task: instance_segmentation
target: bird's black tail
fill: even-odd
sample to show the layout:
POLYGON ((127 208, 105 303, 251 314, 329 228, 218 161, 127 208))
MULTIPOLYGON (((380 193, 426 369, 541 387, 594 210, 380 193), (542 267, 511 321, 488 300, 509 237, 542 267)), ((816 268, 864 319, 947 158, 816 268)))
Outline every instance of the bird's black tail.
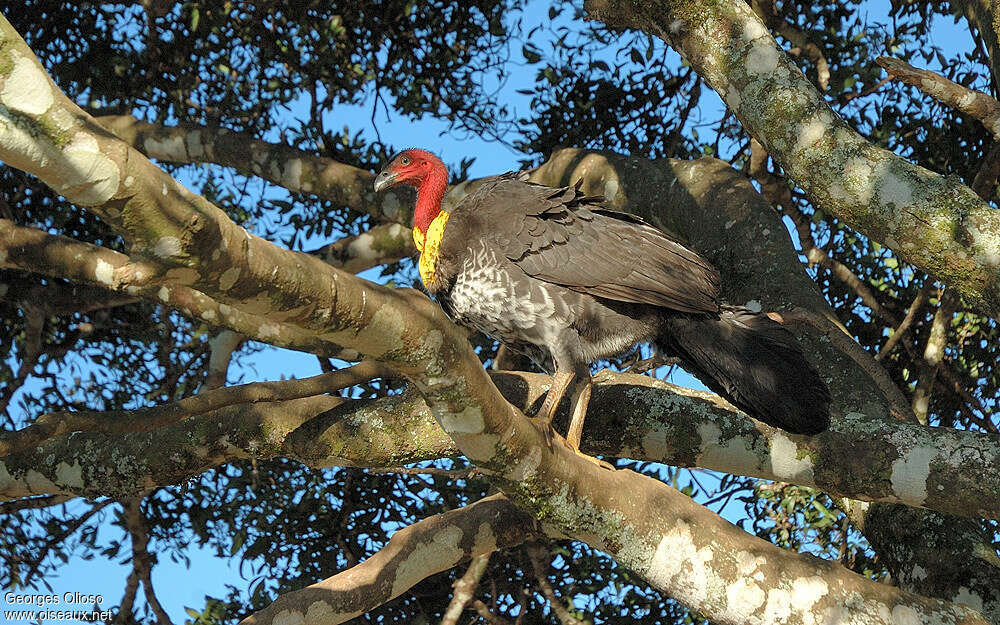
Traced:
POLYGON ((817 434, 829 426, 830 392, 816 370, 809 364, 792 334, 769 316, 740 307, 724 306, 718 319, 684 315, 672 315, 666 318, 656 344, 660 349, 681 359, 683 366, 714 391, 754 418, 792 433, 817 434))

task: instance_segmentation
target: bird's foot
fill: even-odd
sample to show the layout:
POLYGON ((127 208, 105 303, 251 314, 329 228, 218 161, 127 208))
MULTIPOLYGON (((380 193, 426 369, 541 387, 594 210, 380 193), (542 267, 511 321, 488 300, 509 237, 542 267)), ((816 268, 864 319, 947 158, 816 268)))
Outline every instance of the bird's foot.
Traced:
POLYGON ((588 461, 597 464, 602 469, 614 471, 617 470, 614 466, 607 462, 586 454, 579 449, 575 447, 568 441, 562 439, 564 444, 574 453, 588 461))

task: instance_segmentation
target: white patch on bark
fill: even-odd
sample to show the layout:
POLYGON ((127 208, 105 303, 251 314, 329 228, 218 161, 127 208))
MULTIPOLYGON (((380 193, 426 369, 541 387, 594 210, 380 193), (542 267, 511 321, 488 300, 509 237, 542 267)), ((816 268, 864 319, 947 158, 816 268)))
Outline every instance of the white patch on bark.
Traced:
POLYGON ((810 148, 822 139, 828 128, 828 124, 819 115, 800 125, 797 130, 794 151, 802 151, 810 148))
POLYGON ((5 492, 13 485, 19 481, 14 479, 7 469, 5 464, 0 460, 0 492, 5 492))
POLYGON ((619 184, 617 180, 613 179, 606 180, 604 187, 604 196, 608 202, 612 202, 618 194, 619 184))
POLYGON ((277 324, 269 322, 263 322, 258 329, 257 338, 264 339, 275 338, 280 336, 280 328, 277 324))
POLYGON ((516 482, 522 481, 534 475, 542 460, 542 451, 540 446, 533 446, 508 475, 508 478, 516 482))
POLYGON ((746 620, 765 602, 765 594, 761 587, 747 579, 740 579, 726 587, 727 607, 727 615, 731 618, 746 620))
POLYGON ((853 157, 847 160, 844 169, 844 178, 847 183, 851 185, 854 196, 856 200, 864 204, 870 203, 872 196, 872 191, 873 171, 872 164, 866 159, 853 157))
POLYGON ((30 492, 39 494, 44 493, 49 493, 47 494, 62 492, 55 483, 38 471, 31 469, 26 474, 24 480, 30 492))
POLYGON ((388 218, 392 219, 399 213, 400 205, 397 197, 392 193, 386 193, 383 197, 382 206, 381 206, 383 214, 388 218))
POLYGON ((53 93, 46 75, 32 59, 22 56, 18 51, 14 51, 10 54, 14 59, 13 69, 7 77, 3 90, 0 94, 0 102, 10 109, 28 115, 40 115, 46 112, 52 105, 54 101, 53 93))
POLYGON ((674 35, 678 34, 683 28, 684 24, 683 20, 679 19, 675 19, 668 25, 668 29, 671 34, 674 35))
POLYGON ((671 596, 687 605, 700 605, 708 595, 710 582, 720 582, 711 564, 714 552, 708 545, 699 549, 694 542, 692 533, 688 524, 682 520, 678 520, 674 526, 662 536, 643 577, 654 587, 662 589, 670 589, 671 596))
POLYGON ((480 553, 490 553, 497 549, 497 544, 496 537, 489 522, 482 523, 477 531, 474 541, 475 548, 480 553))
POLYGON ((329 625, 342 623, 355 617, 363 613, 363 611, 345 612, 335 612, 327 601, 319 600, 310 604, 305 616, 305 625, 329 625))
POLYGON ((168 302, 170 295, 170 290, 165 286, 161 286, 157 293, 158 298, 163 302, 168 302))
POLYGON ((150 157, 160 160, 171 161, 175 162, 188 160, 185 146, 184 137, 178 134, 171 134, 162 138, 150 137, 146 139, 145 146, 150 157))
POLYGON ((398 566, 392 588, 391 597, 395 597, 426 577, 428 572, 436 572, 448 569, 456 565, 464 555, 463 550, 457 546, 462 537, 462 530, 455 526, 448 526, 436 532, 430 541, 419 543, 398 566))
POLYGON ((768 623, 779 623, 784 621, 791 613, 791 594, 785 589, 776 588, 768 591, 767 596, 767 601, 764 612, 763 622, 768 623))
POLYGON ((211 309, 202 312, 200 316, 203 320, 210 322, 214 322, 216 320, 217 316, 215 311, 211 309))
POLYGON ((223 291, 228 291, 233 286, 240 276, 241 270, 239 267, 231 267, 222 274, 219 279, 219 288, 223 291))
POLYGON ((747 53, 745 64, 747 73, 754 76, 758 76, 771 73, 777 68, 780 59, 778 51, 771 40, 767 39, 756 39, 748 54, 747 53))
POLYGON ((182 246, 179 238, 175 236, 165 236, 158 239, 155 243, 152 249, 153 254, 161 258, 170 258, 181 255, 182 250, 182 246))
POLYGON ((97 259, 95 267, 95 277, 98 282, 109 286, 113 284, 114 270, 114 266, 102 259, 97 259))
POLYGON ((910 505, 915 506, 922 505, 927 496, 927 480, 930 470, 930 463, 937 455, 938 451, 935 447, 915 446, 892 463, 891 480, 893 491, 901 500, 910 505))
POLYGON ((194 160, 202 159, 205 155, 205 149, 202 141, 200 128, 195 130, 189 131, 185 137, 185 143, 187 154, 189 159, 194 160))
POLYGON ((912 579, 919 581, 927 578, 927 573, 925 569, 919 565, 915 565, 911 574, 912 579))
POLYGON ((977 611, 983 612, 984 604, 982 597, 964 586, 960 586, 957 594, 953 597, 952 601, 956 603, 961 603, 967 605, 977 611))
POLYGON ((63 151, 64 166, 60 168, 60 173, 64 176, 62 180, 54 181, 54 188, 62 195, 72 202, 85 206, 93 206, 102 204, 111 198, 118 189, 120 178, 120 171, 117 164, 99 151, 99 147, 95 138, 82 132, 76 134, 73 140, 63 151))
POLYGON ((763 581, 764 577, 761 571, 766 564, 766 559, 761 556, 756 556, 750 552, 746 551, 739 551, 736 557, 738 567, 741 575, 748 578, 752 576, 756 581, 763 581))
POLYGON ((702 423, 697 425, 697 431, 701 440, 701 449, 697 459, 697 466, 710 466, 714 469, 744 475, 757 473, 760 468, 760 460, 754 452, 747 448, 747 443, 740 437, 729 439, 720 442, 721 432, 720 428, 713 423, 702 423))
POLYGON ((770 441, 770 460, 773 474, 780 480, 798 483, 814 483, 813 462, 808 456, 797 458, 798 450, 797 445, 783 433, 778 431, 770 441))
POLYGON ((302 612, 290 610, 282 610, 275 615, 272 621, 272 625, 305 625, 305 618, 302 612))
POLYGON ((921 625, 922 621, 918 612, 909 606, 901 605, 896 605, 891 612, 892 625, 921 625))
POLYGON ((758 313, 762 311, 762 305, 760 301, 756 300, 750 300, 745 304, 745 308, 755 313, 758 313))
POLYGON ((807 612, 828 593, 828 584, 820 577, 815 576, 811 577, 800 577, 793 581, 791 593, 791 605, 797 612, 807 612))
POLYGON ((749 42, 760 38, 767 34, 767 31, 761 22, 755 19, 748 19, 744 22, 743 29, 743 37, 749 42))
POLYGON ((450 413, 442 412, 437 415, 442 428, 449 434, 455 433, 464 434, 479 434, 483 432, 485 426, 481 410, 478 407, 470 406, 458 413, 450 413))
POLYGON ((910 182, 898 176, 890 171, 885 173, 881 183, 879 198, 882 205, 886 206, 890 203, 894 204, 896 210, 909 206, 913 203, 913 187, 910 182))
POLYGON ((298 158, 293 158, 288 161, 284 169, 281 180, 282 185, 289 189, 296 189, 300 188, 303 166, 302 160, 298 158))
POLYGON ((978 250, 974 257, 976 261, 984 264, 996 266, 1000 264, 1000 241, 995 237, 990 237, 982 232, 976 225, 971 223, 967 226, 967 230, 972 240, 972 247, 978 250))
POLYGON ((731 109, 735 112, 738 112, 741 104, 741 94, 738 88, 730 84, 726 92, 727 93, 726 102, 731 109))
POLYGON ((56 466, 55 473, 56 478, 55 482, 60 485, 67 487, 83 489, 84 483, 82 476, 82 467, 77 459, 72 466, 65 462, 61 462, 56 466))

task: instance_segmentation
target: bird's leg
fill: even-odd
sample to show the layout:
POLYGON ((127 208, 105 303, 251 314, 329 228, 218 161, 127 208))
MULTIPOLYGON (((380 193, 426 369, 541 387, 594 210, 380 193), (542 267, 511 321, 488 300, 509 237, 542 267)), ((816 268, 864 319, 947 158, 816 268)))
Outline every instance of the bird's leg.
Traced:
POLYGON ((578 450, 580 445, 585 417, 590 401, 593 383, 588 371, 586 378, 577 382, 571 396, 571 419, 567 431, 566 440, 568 445, 573 449, 578 450))
POLYGON ((603 469, 615 470, 613 465, 583 453, 579 449, 582 436, 583 427, 592 392, 593 380, 588 371, 586 376, 578 375, 571 396, 571 418, 566 437, 565 444, 575 453, 596 464, 603 469))
POLYGON ((545 436, 547 446, 551 448, 553 431, 551 423, 554 418, 558 406, 576 375, 571 371, 557 371, 553 377, 553 381, 542 405, 536 416, 541 422, 543 432, 545 436))

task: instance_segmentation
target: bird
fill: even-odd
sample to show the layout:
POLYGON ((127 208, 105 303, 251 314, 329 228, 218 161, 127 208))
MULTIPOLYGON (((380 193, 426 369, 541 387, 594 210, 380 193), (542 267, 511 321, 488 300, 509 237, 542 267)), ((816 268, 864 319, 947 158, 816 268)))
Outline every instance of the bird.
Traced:
POLYGON ((830 392, 816 369, 807 361, 793 334, 765 313, 720 301, 720 273, 709 261, 673 235, 661 231, 639 217, 602 207, 603 197, 583 194, 580 184, 555 188, 528 181, 526 172, 511 172, 483 179, 449 211, 441 209, 450 176, 442 160, 427 150, 410 148, 393 155, 373 181, 376 193, 398 184, 417 188, 412 234, 419 255, 418 270, 424 286, 454 322, 482 332, 529 358, 554 379, 536 416, 550 445, 553 437, 552 421, 561 400, 569 393, 572 414, 564 443, 578 454, 592 388, 591 363, 632 350, 637 344, 650 343, 660 354, 672 357, 713 391, 755 419, 792 433, 814 435, 829 427, 830 392))

